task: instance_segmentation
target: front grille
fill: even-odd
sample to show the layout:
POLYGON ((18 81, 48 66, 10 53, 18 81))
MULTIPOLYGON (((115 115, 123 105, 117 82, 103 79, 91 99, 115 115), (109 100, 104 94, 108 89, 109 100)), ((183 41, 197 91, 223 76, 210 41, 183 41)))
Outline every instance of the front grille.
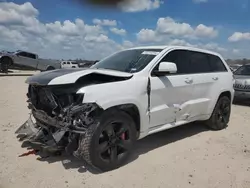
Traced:
POLYGON ((240 90, 247 90, 248 91, 249 90, 250 92, 250 85, 234 84, 234 88, 240 90))
POLYGON ((56 109, 57 107, 58 106, 52 93, 48 88, 39 86, 31 86, 31 85, 29 86, 28 95, 29 99, 32 104, 36 109, 43 110, 52 115, 52 111, 56 109))
POLYGON ((76 94, 76 90, 77 91, 79 87, 75 85, 48 86, 44 86, 30 85, 29 87, 27 96, 28 96, 30 103, 38 110, 42 110, 46 112, 49 115, 53 117, 53 115, 58 114, 62 111, 61 110, 73 104, 77 104, 82 102, 83 98, 83 95, 80 95, 76 94))

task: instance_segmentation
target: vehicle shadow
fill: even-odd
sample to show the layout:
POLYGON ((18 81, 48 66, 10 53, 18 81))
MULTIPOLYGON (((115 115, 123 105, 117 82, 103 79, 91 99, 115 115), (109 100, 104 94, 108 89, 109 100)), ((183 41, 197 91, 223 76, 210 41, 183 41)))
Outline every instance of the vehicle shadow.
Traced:
POLYGON ((205 123, 196 122, 174 128, 151 135, 140 140, 135 144, 134 150, 130 159, 127 164, 135 160, 141 155, 145 154, 153 150, 161 147, 175 142, 184 139, 201 133, 207 131, 211 131, 203 124, 205 123))
MULTIPOLYGON (((164 131, 149 136, 136 142, 131 156, 127 162, 123 166, 128 164, 138 159, 140 155, 146 154, 148 152, 161 147, 175 142, 201 133, 206 131, 210 131, 201 123, 196 122, 164 131)), ((96 169, 89 165, 84 161, 63 153, 59 155, 47 155, 41 152, 36 153, 38 161, 43 162, 52 163, 61 162, 65 169, 78 169, 78 172, 81 173, 89 172, 93 174, 99 174, 103 173, 100 170, 96 169)), ((23 142, 22 147, 27 148, 23 142)))

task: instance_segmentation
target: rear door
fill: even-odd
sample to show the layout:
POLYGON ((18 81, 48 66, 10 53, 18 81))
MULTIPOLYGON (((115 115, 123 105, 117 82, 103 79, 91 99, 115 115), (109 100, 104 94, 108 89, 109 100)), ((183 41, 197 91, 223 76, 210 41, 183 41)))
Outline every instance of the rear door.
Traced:
POLYGON ((186 50, 173 50, 166 55, 158 64, 154 69, 157 69, 160 62, 174 62, 177 66, 177 73, 159 77, 153 76, 150 77, 151 85, 151 90, 150 113, 151 116, 150 121, 150 126, 151 128, 165 124, 183 120, 186 121, 189 117, 192 110, 192 102, 194 99, 193 93, 194 91, 193 78, 191 74, 189 74, 190 70, 188 62, 188 54, 186 50))
POLYGON ((210 65, 212 70, 210 74, 211 74, 213 84, 211 88, 210 95, 210 97, 213 101, 209 106, 207 109, 207 113, 209 114, 212 112, 215 105, 219 96, 223 91, 224 93, 224 88, 228 88, 232 87, 233 74, 229 69, 228 71, 222 60, 219 56, 210 54, 208 54, 210 62, 210 65))
MULTIPOLYGON (((206 53, 203 53, 195 51, 187 50, 188 55, 188 59, 187 59, 189 66, 189 73, 191 76, 193 80, 193 85, 192 89, 193 97, 192 101, 190 101, 188 111, 189 116, 190 114, 190 118, 194 119, 199 118, 199 116, 204 114, 211 100, 211 89, 213 86, 213 82, 214 82, 212 78, 211 69, 209 62, 209 58, 206 53)), ((177 121, 179 119, 183 112, 180 111, 180 112, 177 117, 177 121)))
POLYGON ((18 65, 26 65, 25 60, 27 55, 26 52, 19 52, 15 54, 14 59, 14 63, 18 65))
POLYGON ((24 52, 20 52, 16 54, 15 59, 15 63, 19 65, 26 66, 24 67, 29 67, 36 68, 37 66, 38 60, 37 62, 36 55, 30 53, 24 52))

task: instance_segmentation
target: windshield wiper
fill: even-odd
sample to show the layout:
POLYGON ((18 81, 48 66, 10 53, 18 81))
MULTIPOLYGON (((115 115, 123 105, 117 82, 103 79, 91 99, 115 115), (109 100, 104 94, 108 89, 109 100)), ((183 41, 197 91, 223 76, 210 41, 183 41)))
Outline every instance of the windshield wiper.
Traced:
POLYGON ((134 68, 136 72, 137 69, 136 66, 139 61, 142 57, 137 57, 137 59, 133 60, 129 63, 128 68, 127 67, 126 72, 132 73, 134 68))

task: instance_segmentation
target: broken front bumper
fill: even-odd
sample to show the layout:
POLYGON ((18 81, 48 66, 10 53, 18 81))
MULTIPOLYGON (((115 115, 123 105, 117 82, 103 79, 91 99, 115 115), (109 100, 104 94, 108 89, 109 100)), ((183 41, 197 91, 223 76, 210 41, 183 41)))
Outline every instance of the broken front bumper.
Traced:
POLYGON ((56 152, 60 151, 64 149, 65 148, 60 145, 60 143, 66 131, 62 130, 59 130, 53 133, 48 131, 45 133, 43 128, 36 123, 33 119, 32 115, 30 115, 29 119, 22 125, 16 130, 15 134, 16 134, 18 139, 23 142, 23 147, 30 147, 37 150, 51 152, 56 152))
POLYGON ((44 150, 52 152, 61 151, 65 151, 70 154, 78 149, 78 141, 79 137, 85 136, 86 131, 88 127, 94 120, 89 114, 99 107, 95 104, 81 104, 74 106, 69 109, 63 110, 61 114, 53 117, 49 116, 45 111, 39 110, 32 106, 31 107, 32 112, 28 120, 21 126, 17 129, 15 133, 20 140, 26 147, 30 147, 34 149, 40 150, 44 150), (79 123, 79 118, 76 118, 79 113, 81 114, 81 120, 79 123))

